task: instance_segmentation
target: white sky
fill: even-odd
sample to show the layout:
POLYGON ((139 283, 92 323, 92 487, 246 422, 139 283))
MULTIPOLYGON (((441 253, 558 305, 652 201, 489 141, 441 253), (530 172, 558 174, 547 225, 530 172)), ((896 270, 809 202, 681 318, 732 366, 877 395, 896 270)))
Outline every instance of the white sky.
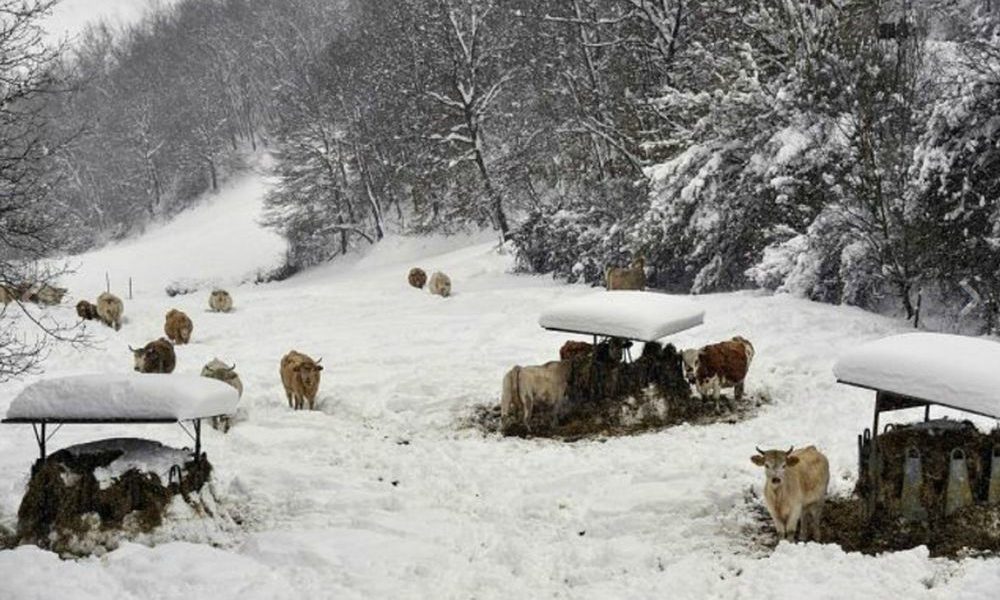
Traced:
POLYGON ((139 19, 150 7, 170 2, 170 0, 62 0, 53 8, 51 16, 47 18, 44 24, 48 32, 49 39, 54 42, 67 37, 71 37, 81 32, 87 24, 102 19, 106 20, 115 25, 123 25, 139 19))

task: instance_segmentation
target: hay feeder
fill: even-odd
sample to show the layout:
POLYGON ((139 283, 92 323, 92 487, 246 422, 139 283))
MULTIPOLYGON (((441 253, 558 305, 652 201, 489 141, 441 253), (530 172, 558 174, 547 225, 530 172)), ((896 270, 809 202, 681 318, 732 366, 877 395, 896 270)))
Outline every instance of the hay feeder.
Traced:
POLYGON ((1000 420, 1000 344, 987 340, 947 334, 911 333, 888 337, 864 344, 839 359, 834 368, 838 382, 871 390, 876 394, 872 426, 858 436, 859 475, 856 492, 861 499, 864 521, 915 523, 932 527, 945 524, 949 518, 961 511, 985 507, 1000 510, 1000 429, 984 435, 971 422, 932 418, 932 407, 939 406, 1000 420), (880 430, 881 413, 923 407, 923 421, 904 425, 888 424, 880 430))

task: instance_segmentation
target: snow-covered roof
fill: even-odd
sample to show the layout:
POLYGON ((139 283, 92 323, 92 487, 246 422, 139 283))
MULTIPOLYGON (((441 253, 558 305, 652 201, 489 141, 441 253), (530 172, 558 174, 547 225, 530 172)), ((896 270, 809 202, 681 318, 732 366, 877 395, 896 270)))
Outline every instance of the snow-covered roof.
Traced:
POLYGON ((234 413, 239 399, 236 389, 222 382, 209 378, 191 375, 122 373, 81 375, 41 380, 28 386, 11 402, 5 418, 13 420, 87 421, 144 420, 181 421, 234 413))
POLYGON ((1000 418, 1000 343, 985 339, 956 335, 932 333, 910 333, 892 336, 863 344, 839 359, 834 367, 834 374, 840 382, 893 393, 962 410, 1000 418))
POLYGON ((563 331, 616 337, 644 341, 653 341, 701 324, 704 319, 704 310, 688 298, 658 293, 638 291, 601 291, 554 305, 543 312, 538 321, 543 328, 563 331))

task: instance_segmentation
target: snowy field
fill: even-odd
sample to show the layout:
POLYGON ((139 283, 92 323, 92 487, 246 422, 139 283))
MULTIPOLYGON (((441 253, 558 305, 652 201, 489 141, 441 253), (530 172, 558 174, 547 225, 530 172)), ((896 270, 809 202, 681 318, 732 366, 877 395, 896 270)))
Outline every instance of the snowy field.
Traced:
MULTIPOLYGON (((502 375, 509 366, 552 360, 566 336, 538 328, 537 316, 548 304, 589 293, 590 287, 563 285, 547 277, 512 275, 512 257, 497 252, 493 235, 388 240, 367 254, 269 285, 236 284, 277 262, 282 242, 255 226, 262 185, 248 178, 210 203, 135 241, 78 257, 80 272, 66 281, 74 298, 49 312, 65 320, 76 319, 72 307, 78 297, 95 298, 110 270, 114 290, 124 297, 129 274, 138 283, 121 332, 91 324, 96 346, 80 350, 57 348, 46 365, 48 376, 129 371, 133 363, 128 348, 161 336, 164 313, 173 306, 187 312, 195 322, 191 345, 178 347, 178 373, 196 374, 213 356, 236 364, 246 389, 242 402, 250 416, 225 435, 206 428, 205 447, 215 467, 215 490, 224 505, 246 518, 242 529, 200 537, 197 527, 177 528, 178 541, 126 545, 102 557, 66 561, 31 546, 0 552, 0 599, 296 598, 901 598, 994 599, 1000 586, 1000 559, 932 560, 924 548, 877 557, 845 553, 835 546, 783 543, 772 553, 752 545, 744 529, 753 523, 744 497, 751 486, 760 491, 763 475, 749 460, 756 447, 818 446, 831 458, 832 492, 845 493, 854 486, 857 435, 870 422, 872 394, 835 384, 831 368, 839 353, 867 340, 905 330, 902 324, 854 309, 748 292, 697 297, 707 311, 705 324, 669 339, 683 348, 742 334, 757 347, 747 389, 773 398, 758 417, 735 425, 687 426, 631 437, 570 443, 503 438, 461 425, 473 405, 497 401, 502 375), (324 360, 319 412, 293 412, 287 408, 278 373, 279 358, 292 347, 324 360), (231 315, 207 312, 208 289, 168 299, 162 286, 183 277, 228 284, 237 308, 231 315), (445 300, 408 287, 405 275, 411 266, 444 270, 453 278, 454 296, 445 300)), ((29 427, 0 427, 0 524, 11 529, 36 449, 29 427)), ((68 426, 54 437, 51 448, 112 436, 149 437, 175 446, 190 443, 177 426, 68 426)), ((0 414, 27 382, 0 385, 0 414)))

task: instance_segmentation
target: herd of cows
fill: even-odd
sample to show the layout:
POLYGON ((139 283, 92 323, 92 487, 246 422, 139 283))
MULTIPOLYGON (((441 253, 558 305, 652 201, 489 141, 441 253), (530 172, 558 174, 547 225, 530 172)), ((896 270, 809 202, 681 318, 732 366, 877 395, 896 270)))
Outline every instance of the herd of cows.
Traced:
MULTIPOLYGON (((813 446, 797 450, 759 450, 750 460, 765 470, 764 501, 780 537, 793 540, 801 533, 803 539, 819 539, 821 518, 829 477, 829 466, 826 457, 813 446)), ((560 359, 540 365, 512 367, 503 377, 500 407, 502 425, 520 422, 530 431, 534 414, 542 407, 550 414, 559 414, 559 407, 567 398, 572 362, 580 360, 621 362, 631 345, 631 341, 612 338, 596 345, 572 340, 565 343, 559 351, 560 359)), ((683 375, 703 399, 713 399, 718 406, 723 388, 733 388, 735 400, 741 399, 745 379, 754 355, 753 344, 738 336, 729 340, 681 352, 683 375)), ((173 308, 165 314, 164 336, 132 349, 135 371, 142 373, 172 373, 177 365, 174 346, 189 343, 194 329, 192 320, 182 311, 173 308)), ((292 349, 280 361, 280 375, 290 409, 314 411, 323 367, 321 361, 292 349)), ((76 306, 77 313, 83 320, 97 320, 116 330, 121 329, 125 303, 113 294, 106 292, 99 295, 95 304, 81 299, 76 306)), ((643 258, 638 258, 628 267, 610 267, 605 272, 607 290, 645 290, 646 284, 643 258)), ((44 285, 14 289, 0 286, 0 302, 29 301, 47 305, 60 303, 67 289, 44 285)), ((432 295, 451 296, 451 279, 443 272, 434 272, 429 278, 424 270, 414 267, 407 275, 408 284, 419 289, 426 287, 432 295)), ((234 367, 216 358, 203 366, 201 375, 225 382, 243 394, 243 385, 234 367)), ((211 292, 208 302, 212 312, 227 313, 233 311, 233 299, 227 291, 218 289, 211 292)), ((222 416, 212 420, 212 426, 224 432, 230 428, 230 416, 222 416)))

